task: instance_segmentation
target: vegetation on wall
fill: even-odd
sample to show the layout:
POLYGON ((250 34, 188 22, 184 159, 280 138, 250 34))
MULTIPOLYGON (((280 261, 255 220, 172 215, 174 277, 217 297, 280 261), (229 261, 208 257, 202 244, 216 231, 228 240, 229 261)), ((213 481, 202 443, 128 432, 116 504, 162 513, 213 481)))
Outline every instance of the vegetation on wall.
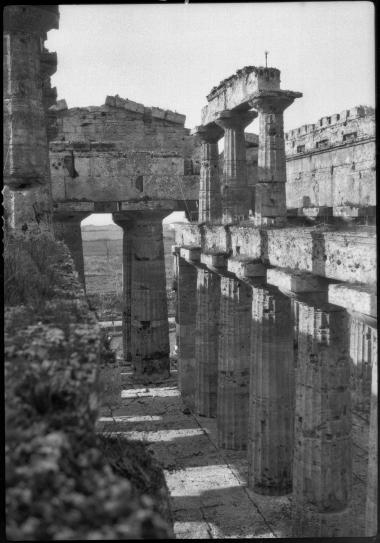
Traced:
MULTIPOLYGON (((171 528, 158 512, 156 497, 148 498, 132 473, 139 473, 142 454, 130 454, 130 469, 120 474, 108 460, 111 445, 95 433, 101 391, 100 366, 114 363, 102 342, 101 334, 94 315, 90 311, 74 270, 71 258, 65 245, 44 234, 32 237, 7 234, 4 248, 5 278, 5 347, 6 519, 7 539, 12 540, 92 540, 163 538, 171 537, 171 528)), ((111 449, 115 458, 118 449, 111 449)))

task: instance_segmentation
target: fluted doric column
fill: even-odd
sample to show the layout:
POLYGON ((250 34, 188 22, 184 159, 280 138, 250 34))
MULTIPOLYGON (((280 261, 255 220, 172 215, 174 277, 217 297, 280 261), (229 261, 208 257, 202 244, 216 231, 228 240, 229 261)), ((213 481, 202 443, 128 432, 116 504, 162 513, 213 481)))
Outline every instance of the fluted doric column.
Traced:
POLYGON ((217 412, 218 443, 221 448, 243 450, 247 448, 248 436, 249 379, 250 353, 250 331, 251 325, 252 291, 249 286, 233 277, 221 276, 220 316, 219 327, 217 412))
POLYGON ((77 272, 84 289, 86 284, 85 279, 84 262, 82 238, 81 227, 81 221, 90 215, 90 213, 84 212, 75 212, 71 213, 54 213, 53 218, 53 225, 55 238, 64 242, 69 249, 74 262, 75 268, 77 272))
POLYGON ((178 256, 177 261, 178 266, 177 271, 177 308, 178 364, 178 379, 179 387, 184 404, 192 410, 195 410, 195 396, 196 378, 195 355, 195 329, 196 325, 197 291, 197 268, 193 265, 188 263, 185 259, 178 256))
POLYGON ((257 115, 255 111, 236 112, 236 111, 224 110, 215 122, 224 129, 224 151, 223 170, 222 193, 222 222, 225 224, 234 223, 240 220, 248 219, 251 200, 251 190, 248 185, 246 155, 246 146, 244 132, 245 127, 249 125, 257 115))
POLYGON ((223 129, 213 122, 205 126, 197 126, 192 133, 198 135, 202 141, 199 198, 199 223, 210 222, 217 222, 221 220, 222 211, 221 200, 221 190, 219 174, 219 161, 218 142, 224 134, 223 129))
POLYGON ((371 392, 371 382, 372 368, 374 359, 377 355, 377 328, 371 326, 359 316, 355 316, 350 316, 350 346, 352 403, 353 409, 360 411, 367 417, 369 417, 371 392))
POLYGON ((248 452, 248 481, 249 487, 261 494, 279 495, 289 493, 292 487, 293 419, 294 375, 293 334, 290 298, 273 288, 252 286, 251 372, 250 377, 249 443, 248 452))
POLYGON ((260 92, 248 103, 259 111, 259 142, 258 165, 258 181, 256 185, 255 200, 255 219, 264 224, 266 220, 286 220, 286 194, 285 190, 286 176, 285 145, 283 119, 283 111, 292 104, 295 98, 302 96, 302 93, 278 90, 260 92))
POLYGON ((374 356, 372 368, 371 399, 370 424, 369 433, 369 450, 368 467, 367 490, 365 524, 366 527, 365 532, 366 537, 372 537, 377 534, 378 522, 378 384, 377 361, 377 342, 376 345, 376 352, 374 352, 374 356))
POLYGON ((195 346, 196 382, 195 407, 198 414, 208 417, 215 417, 217 410, 217 385, 218 363, 218 331, 220 295, 220 276, 212 272, 206 268, 198 268, 197 273, 197 300, 196 323, 195 346))
POLYGON ((42 86, 43 70, 41 63, 42 49, 47 30, 58 27, 58 6, 41 6, 15 5, 5 7, 3 32, 4 40, 4 70, 3 87, 4 101, 4 203, 8 228, 25 232, 52 232, 52 206, 48 142, 47 138, 42 86))
POLYGON ((169 336, 164 255, 162 220, 168 212, 137 212, 114 213, 114 222, 123 226, 123 220, 127 221, 124 227, 123 246, 123 279, 125 283, 124 294, 126 312, 125 319, 126 325, 124 332, 127 351, 124 358, 129 358, 129 352, 136 379, 144 383, 154 382, 169 376, 169 336))
POLYGON ((293 528, 293 536, 320 537, 348 536, 349 525, 348 520, 352 483, 351 414, 349 382, 348 339, 348 318, 346 312, 340 308, 331 305, 317 306, 304 302, 297 302, 299 306, 299 323, 298 362, 296 376, 295 442, 293 472, 293 503, 294 507, 293 528))

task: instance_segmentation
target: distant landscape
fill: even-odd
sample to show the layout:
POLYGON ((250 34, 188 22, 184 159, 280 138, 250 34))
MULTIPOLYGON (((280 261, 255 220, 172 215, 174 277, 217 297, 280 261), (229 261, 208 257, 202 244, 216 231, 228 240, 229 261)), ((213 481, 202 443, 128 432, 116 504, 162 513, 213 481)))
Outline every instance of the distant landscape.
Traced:
MULTIPOLYGON (((122 229, 114 224, 98 226, 90 225, 82 226, 82 234, 86 287, 88 297, 92 306, 97 312, 100 320, 120 320, 122 311, 122 292, 123 288, 122 279, 122 229)), ((173 257, 170 249, 174 243, 174 231, 169 224, 164 224, 163 227, 168 306, 168 313, 169 317, 175 316, 174 293, 172 289, 173 273, 173 257)))

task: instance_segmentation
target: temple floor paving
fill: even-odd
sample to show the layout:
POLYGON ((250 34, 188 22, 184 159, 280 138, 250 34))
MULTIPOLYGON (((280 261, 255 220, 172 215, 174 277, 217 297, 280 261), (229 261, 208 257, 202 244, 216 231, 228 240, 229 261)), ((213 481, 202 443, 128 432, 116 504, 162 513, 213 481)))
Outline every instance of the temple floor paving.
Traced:
MULTIPOLYGON (((247 467, 246 452, 219 450, 216 444, 216 420, 184 413, 184 408, 177 385, 177 374, 173 371, 170 379, 161 384, 146 387, 133 383, 130 372, 122 374, 123 388, 121 395, 121 406, 110 413, 104 410, 97 424, 97 432, 116 433, 132 439, 145 441, 149 450, 162 465, 170 494, 175 536, 180 539, 251 538, 291 538, 291 495, 276 497, 256 494, 247 488, 247 467)), ((354 468, 353 484, 354 494, 352 508, 354 515, 352 535, 363 535, 367 452, 361 445, 369 426, 363 428, 362 421, 356 421, 354 416, 353 432, 354 442, 353 452, 354 468)))

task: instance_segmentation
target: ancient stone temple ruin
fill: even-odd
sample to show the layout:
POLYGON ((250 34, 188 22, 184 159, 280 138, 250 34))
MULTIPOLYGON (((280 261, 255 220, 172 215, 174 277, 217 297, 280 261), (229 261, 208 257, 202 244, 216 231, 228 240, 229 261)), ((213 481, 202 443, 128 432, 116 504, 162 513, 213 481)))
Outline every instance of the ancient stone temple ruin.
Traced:
POLYGON ((70 247, 80 279, 85 283, 80 222, 92 213, 112 213, 114 222, 123 229, 123 358, 131 365, 137 382, 149 384, 169 378, 169 341, 162 222, 172 211, 184 211, 188 221, 176 224, 176 243, 173 247, 176 294, 176 332, 178 348, 178 385, 184 405, 196 415, 216 419, 218 448, 245 452, 248 465, 247 487, 257 494, 275 496, 292 495, 292 536, 297 537, 350 536, 353 507, 355 459, 352 449, 352 422, 354 413, 369 424, 369 435, 362 448, 368 450, 364 536, 377 533, 377 335, 374 110, 362 105, 284 134, 283 114, 303 93, 281 89, 279 68, 244 67, 212 89, 202 112, 202 124, 191 131, 185 127, 185 115, 109 95, 102 106, 69 109, 50 87, 50 77, 56 68, 56 56, 42 46, 48 30, 57 27, 57 12, 54 6, 39 6, 25 15, 21 8, 5 18, 5 129, 6 137, 4 202, 8 227, 22 231, 39 228, 51 230, 70 247), (224 154, 219 153, 218 142, 224 137, 224 154), (251 124, 256 134, 244 132, 251 124))

